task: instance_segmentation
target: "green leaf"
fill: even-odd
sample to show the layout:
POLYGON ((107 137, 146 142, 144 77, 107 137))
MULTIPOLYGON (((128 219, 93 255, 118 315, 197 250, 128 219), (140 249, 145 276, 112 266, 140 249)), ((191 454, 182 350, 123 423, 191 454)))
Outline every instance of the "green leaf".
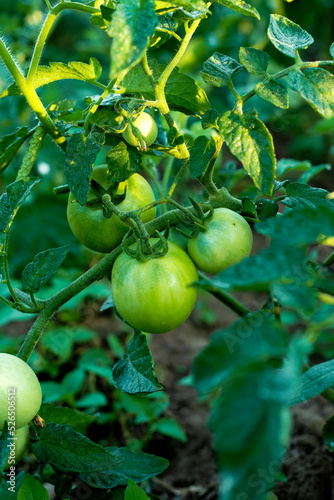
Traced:
MULTIPOLYGON (((13 437, 14 432, 13 430, 9 431, 8 428, 8 424, 6 423, 0 435, 0 484, 1 482, 1 472, 6 463, 8 457, 10 452, 10 448, 8 446, 9 440, 13 437)), ((3 424, 3 422, 0 423, 3 424)))
POLYGON ((181 442, 186 443, 188 440, 187 435, 184 430, 177 421, 172 418, 164 417, 153 423, 151 430, 154 432, 158 432, 164 435, 178 440, 181 442))
POLYGON ((324 164, 313 166, 309 160, 303 160, 303 161, 287 158, 283 158, 277 161, 277 178, 282 179, 287 173, 292 172, 301 172, 300 182, 306 183, 315 175, 319 173, 324 170, 331 170, 331 164, 324 164))
POLYGON ((242 198, 242 211, 256 217, 257 215, 257 208, 255 202, 250 198, 246 196, 242 198))
POLYGON ((79 364, 80 368, 105 378, 109 381, 109 383, 113 384, 113 379, 111 365, 111 361, 110 357, 106 351, 102 349, 96 348, 92 348, 86 351, 79 359, 79 364))
POLYGON ((104 134, 93 130, 87 137, 79 132, 70 137, 66 151, 65 163, 64 170, 67 183, 76 200, 82 205, 85 204, 89 188, 89 180, 94 163, 99 152, 104 142, 104 134))
POLYGON ((278 107, 285 109, 289 108, 289 98, 288 93, 284 85, 281 83, 272 79, 268 80, 269 81, 260 82, 256 85, 254 89, 256 94, 261 98, 273 104, 278 107))
POLYGON ((324 207, 334 211, 334 201, 327 198, 329 193, 325 190, 320 188, 314 188, 305 184, 298 182, 291 182, 285 186, 286 193, 287 197, 281 202, 290 208, 304 207, 317 208, 324 207))
POLYGON ((278 210, 278 206, 276 202, 271 200, 260 198, 257 202, 257 214, 260 220, 263 221, 275 216, 277 214, 278 210))
POLYGON ((93 392, 91 393, 86 395, 81 398, 81 399, 76 401, 76 406, 79 408, 97 408, 107 406, 108 402, 107 398, 105 394, 101 392, 93 392))
MULTIPOLYGON (((264 222, 257 224, 257 231, 263 234, 269 235, 276 250, 283 245, 290 245, 296 247, 304 247, 317 241, 319 237, 325 236, 330 237, 334 235, 334 225, 333 208, 329 206, 322 206, 311 208, 300 206, 284 214, 279 214, 275 217, 264 222)), ((272 257, 276 265, 279 258, 279 254, 276 259, 272 257)), ((334 206, 334 201, 331 205, 334 206)))
POLYGON ((28 127, 22 127, 17 129, 14 133, 7 135, 3 136, 0 141, 0 174, 3 172, 15 157, 18 151, 22 145, 33 133, 33 131, 29 131, 28 127))
POLYGON ((242 116, 238 115, 233 112, 226 112, 222 117, 220 123, 220 131, 230 150, 242 163, 245 169, 252 179, 255 185, 262 193, 270 196, 273 192, 276 164, 276 160, 272 136, 262 121, 257 118, 253 113, 246 113, 242 116))
MULTIPOLYGON (((305 274, 298 282, 298 278, 296 275, 293 282, 287 283, 273 283, 271 286, 271 295, 276 298, 281 308, 296 311, 298 315, 304 318, 309 319, 314 312, 316 308, 318 298, 317 297, 317 291, 312 286, 312 276, 305 274), (309 281, 306 281, 305 277, 309 277, 309 281)), ((303 270, 299 269, 303 274, 303 270)))
POLYGON ((201 175, 205 170, 216 151, 216 145, 215 141, 213 137, 208 138, 205 136, 200 136, 195 139, 195 143, 191 146, 190 153, 189 166, 191 178, 194 179, 201 175))
POLYGON ((154 2, 155 4, 155 9, 163 7, 164 3, 166 7, 166 5, 178 7, 190 11, 196 10, 202 13, 208 13, 210 12, 208 8, 207 7, 206 2, 202 0, 172 0, 174 1, 170 2, 167 0, 161 0, 158 2, 154 2))
POLYGON ((265 76, 270 61, 270 57, 267 53, 263 51, 258 49, 252 48, 241 47, 239 53, 239 58, 241 63, 249 73, 256 76, 261 77, 265 76))
POLYGON ((139 151, 135 148, 129 147, 122 141, 120 141, 110 150, 106 157, 106 161, 108 168, 110 182, 123 182, 139 170, 141 166, 142 156, 139 151))
POLYGON ((39 415, 44 419, 46 423, 55 423, 61 425, 69 424, 74 430, 80 433, 86 432, 88 426, 97 420, 97 415, 88 415, 87 413, 65 407, 56 406, 53 404, 48 403, 42 405, 39 411, 39 415))
POLYGON ((35 256, 34 260, 25 267, 22 274, 22 290, 31 293, 35 293, 39 291, 41 285, 45 284, 57 271, 65 259, 70 248, 70 244, 65 246, 51 249, 41 252, 35 256))
POLYGON ((332 118, 320 120, 311 128, 311 133, 324 134, 334 134, 334 117, 332 117, 332 118))
MULTIPOLYGON (((188 115, 202 115, 211 107, 205 92, 199 87, 191 77, 179 72, 179 68, 175 68, 168 80, 165 89, 165 93, 167 102, 172 110, 176 110, 184 113, 188 115)), ((154 99, 154 95, 149 82, 141 66, 137 65, 128 72, 118 83, 122 92, 127 93, 138 93, 143 94, 146 99, 154 99)), ((165 68, 165 65, 159 65, 156 61, 152 61, 150 64, 155 80, 158 80, 165 68)))
MULTIPOLYGON (((68 65, 58 62, 51 62, 49 66, 39 66, 33 79, 32 84, 35 89, 56 81, 67 79, 73 79, 91 82, 96 82, 100 76, 102 71, 102 68, 99 62, 94 58, 90 58, 89 64, 78 62, 69 62, 68 65)), ((13 84, 0 95, 0 98, 7 96, 23 94, 17 84, 13 84)))
POLYGON ((326 118, 332 118, 334 115, 334 76, 326 70, 321 68, 306 68, 303 74, 300 70, 290 72, 289 74, 288 81, 291 88, 299 93, 310 105, 314 109, 326 118))
POLYGON ((276 14, 270 14, 270 22, 268 30, 268 36, 275 47, 281 52, 290 57, 295 58, 296 56, 296 50, 305 49, 314 42, 314 40, 311 35, 304 30, 298 25, 283 16, 276 14))
MULTIPOLYGON (((299 248, 287 247, 283 247, 280 251, 273 245, 268 248, 262 250, 256 255, 251 256, 237 264, 225 270, 210 281, 211 285, 215 286, 222 290, 239 291, 249 291, 247 290, 268 292, 270 289, 270 284, 274 282, 293 282, 297 272, 305 274, 302 268, 302 265, 305 258, 305 252, 299 248)), ((205 289, 206 282, 199 280, 199 287, 205 289)), ((277 217, 267 220, 266 224, 277 219, 277 217)), ((289 241, 289 237, 284 241, 289 241)))
POLYGON ((244 498, 255 500, 263 500, 266 490, 275 482, 290 434, 291 428, 291 415, 286 406, 287 391, 293 386, 294 374, 287 370, 274 370, 262 364, 245 373, 241 374, 230 380, 214 403, 209 422, 209 426, 214 435, 214 444, 216 460, 221 476, 220 489, 223 500, 232 500, 244 498), (261 471, 266 471, 266 480, 259 479, 263 477, 261 471), (275 464, 275 467, 268 467, 268 464, 275 464))
POLYGON ((17 496, 17 500, 48 500, 51 498, 41 482, 36 479, 30 474, 25 474, 23 482, 18 492, 17 496))
POLYGON ((109 489, 117 486, 126 485, 130 479, 137 483, 140 483, 150 478, 159 474, 168 467, 168 460, 142 452, 137 452, 127 448, 108 447, 106 449, 112 456, 115 460, 112 465, 105 469, 93 472, 89 472, 80 474, 80 478, 88 484, 93 487, 109 489))
POLYGON ((290 405, 294 405, 314 397, 320 394, 334 385, 334 360, 329 360, 331 361, 324 362, 314 366, 307 370, 298 380, 293 392, 290 397, 290 405))
POLYGON ((216 87, 221 87, 229 84, 231 78, 239 73, 243 70, 243 66, 239 62, 232 58, 228 56, 215 52, 210 58, 203 63, 203 69, 201 72, 202 77, 205 82, 216 87))
POLYGON ((150 500, 146 493, 132 480, 130 479, 129 478, 127 487, 125 493, 124 500, 150 500))
POLYGON ((64 472, 87 472, 88 474, 100 469, 109 469, 116 465, 115 457, 113 456, 101 446, 96 444, 81 434, 77 432, 68 425, 60 425, 53 423, 47 423, 41 432, 39 441, 33 444, 33 451, 36 457, 40 462, 49 463, 64 472))
POLYGON ((8 229, 12 222, 20 205, 22 204, 30 193, 33 188, 41 179, 33 179, 25 178, 17 181, 7 186, 5 192, 1 195, 0 200, 0 233, 4 232, 8 229))
POLYGON ((204 348, 195 360, 193 368, 194 383, 199 392, 206 393, 217 388, 237 373, 262 360, 268 360, 273 357, 280 357, 285 354, 287 347, 287 335, 270 314, 261 311, 247 315, 228 328, 214 333, 208 346, 204 348))
POLYGON ((136 64, 141 58, 148 44, 150 37, 155 33, 155 28, 159 22, 158 18, 154 10, 154 6, 151 0, 120 0, 108 29, 108 35, 113 38, 111 48, 111 55, 112 59, 110 75, 110 79, 116 78, 123 70, 128 70, 136 64))
POLYGON ((215 109, 210 109, 205 112, 205 113, 202 119, 202 128, 205 130, 212 128, 220 129, 219 128, 219 122, 218 124, 219 118, 219 114, 215 109))
POLYGON ((229 8, 230 9, 245 15, 247 16, 254 17, 258 19, 260 19, 260 15, 256 9, 256 8, 247 3, 243 0, 215 0, 216 2, 221 4, 229 8))
POLYGON ((117 388, 124 392, 129 394, 148 393, 163 389, 161 385, 158 381, 154 372, 152 356, 147 344, 146 336, 140 333, 136 332, 128 345, 127 351, 123 358, 116 363, 113 369, 113 377, 117 388))
POLYGON ((323 429, 323 437, 325 445, 328 446, 329 449, 332 453, 334 450, 334 418, 332 415, 327 421, 323 429))

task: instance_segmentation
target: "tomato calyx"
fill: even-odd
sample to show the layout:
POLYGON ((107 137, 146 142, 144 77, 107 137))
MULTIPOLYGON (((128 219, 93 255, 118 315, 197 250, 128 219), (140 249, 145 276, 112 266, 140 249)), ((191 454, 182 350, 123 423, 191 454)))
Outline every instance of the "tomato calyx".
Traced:
POLYGON ((167 254, 168 250, 168 240, 165 235, 156 230, 156 236, 158 239, 158 241, 152 245, 150 241, 139 237, 134 249, 130 247, 133 246, 133 240, 128 236, 132 236, 133 232, 131 229, 128 234, 123 238, 122 247, 123 251, 130 257, 135 259, 140 262, 146 262, 150 260, 163 257, 167 254))
POLYGON ((194 209, 194 213, 187 211, 187 216, 185 220, 182 220, 177 216, 181 223, 181 227, 176 228, 180 233, 188 239, 194 238, 201 232, 207 232, 207 224, 211 219, 214 213, 214 209, 208 204, 200 204, 193 199, 189 195, 189 198, 192 204, 194 209))
POLYGON ((119 183, 117 182, 111 183, 110 188, 106 189, 93 179, 90 179, 90 188, 94 195, 94 197, 86 201, 85 206, 92 208, 101 208, 103 212, 103 216, 108 219, 112 218, 113 212, 103 203, 103 196, 107 194, 114 205, 118 205, 125 200, 127 191, 127 186, 121 194, 117 194, 119 183))

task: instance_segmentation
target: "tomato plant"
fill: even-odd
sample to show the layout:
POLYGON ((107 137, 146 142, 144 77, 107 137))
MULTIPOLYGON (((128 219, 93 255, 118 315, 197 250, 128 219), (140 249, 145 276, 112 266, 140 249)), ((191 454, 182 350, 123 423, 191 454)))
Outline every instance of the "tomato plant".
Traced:
MULTIPOLYGON (((168 251, 165 255, 142 262, 124 253, 117 258, 113 267, 112 278, 112 293, 116 308, 123 318, 136 329, 151 333, 163 333, 173 330, 183 323, 189 316, 193 309, 197 298, 198 292, 197 288, 190 285, 198 279, 198 275, 193 263, 187 254, 176 244, 168 242, 168 251)), ((153 239, 153 243, 158 242, 153 239)))
POLYGON ((35 417, 41 405, 42 397, 41 386, 33 370, 23 361, 17 357, 6 353, 0 353, 0 427, 2 430, 5 420, 9 420, 14 423, 16 429, 23 427, 35 417))
MULTIPOLYGON (((7 420, 26 436, 26 424, 31 421, 31 444, 36 462, 17 475, 17 496, 47 498, 44 482, 58 498, 86 497, 148 500, 159 495, 192 496, 196 485, 169 486, 150 479, 166 470, 171 452, 162 448, 160 457, 152 454, 156 448, 151 441, 156 431, 185 443, 188 436, 169 415, 168 394, 172 389, 163 369, 155 372, 152 353, 165 337, 145 334, 176 331, 167 337, 174 381, 184 368, 176 365, 172 349, 185 347, 179 339, 197 324, 196 355, 178 390, 196 389, 203 412, 210 411, 208 420, 218 472, 214 478, 215 497, 226 500, 263 500, 282 483, 279 469, 293 431, 291 406, 321 394, 333 403, 334 365, 332 344, 334 292, 333 276, 334 196, 329 182, 333 148, 334 90, 334 46, 326 29, 320 46, 310 33, 289 18, 295 16, 317 34, 329 2, 315 2, 311 18, 298 11, 298 2, 257 0, 263 19, 255 6, 240 0, 169 0, 100 0, 64 1, 36 0, 7 6, 6 14, 1 13, 8 40, 0 37, 0 125, 4 131, 0 141, 0 328, 8 326, 9 337, 0 337, 0 358, 0 470, 6 465, 6 444, 13 431, 3 423, 7 420), (216 332, 206 331, 197 294, 206 294, 207 308, 216 299, 211 321, 218 317, 216 332), (15 387, 16 405, 13 411, 8 398, 10 386, 15 387), (73 234, 88 250, 83 252, 68 228, 67 219, 73 234), (34 371, 39 375, 45 396, 41 407, 41 387, 34 371), (97 328, 96 316, 106 322, 97 328), (97 257, 89 249, 108 254, 97 257)), ((329 419, 324 429, 324 441, 333 452, 333 422, 329 419)), ((0 474, 0 497, 11 482, 0 474)))
POLYGON ((136 127, 142 135, 145 141, 147 146, 152 145, 155 141, 157 137, 158 133, 158 129, 156 123, 153 118, 149 114, 144 112, 139 115, 132 123, 127 126, 126 130, 122 134, 127 143, 133 146, 138 146, 138 138, 134 135, 132 130, 132 126, 136 127))
MULTIPOLYGON (((90 249, 99 252, 106 253, 118 246, 129 227, 114 215, 110 218, 106 218, 101 199, 94 205, 89 204, 92 200, 96 199, 96 195, 90 187, 86 204, 82 206, 76 200, 71 192, 69 196, 67 211, 67 216, 70 227, 77 239, 84 245, 90 249)), ((135 210, 151 203, 155 200, 153 191, 148 182, 140 174, 133 174, 129 179, 118 184, 116 195, 122 195, 125 191, 125 199, 117 205, 118 209, 124 211, 135 210)), ((108 189, 107 176, 107 166, 103 165, 94 168, 91 178, 104 188, 108 189)), ((154 218, 156 213, 155 206, 148 211, 143 213, 142 220, 146 222, 154 218)))
POLYGON ((249 256, 252 248, 253 237, 250 227, 243 217, 237 213, 228 209, 222 208, 215 210, 213 215, 209 222, 205 224, 206 232, 201 232, 195 237, 188 240, 188 250, 189 254, 197 266, 203 271, 213 274, 217 274, 227 268, 249 256))

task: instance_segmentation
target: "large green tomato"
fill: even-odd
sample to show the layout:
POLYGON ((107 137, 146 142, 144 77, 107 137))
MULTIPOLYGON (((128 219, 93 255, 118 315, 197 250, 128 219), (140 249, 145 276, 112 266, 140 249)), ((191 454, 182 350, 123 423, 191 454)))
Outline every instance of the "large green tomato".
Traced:
POLYGON ((8 441, 8 445, 10 448, 10 453, 8 457, 5 465, 2 470, 5 470, 16 465, 23 457, 26 450, 28 446, 29 438, 29 426, 25 424, 25 426, 15 430, 14 437, 13 441, 8 441))
MULTIPOLYGON (((107 253, 120 244, 129 227, 114 215, 109 219, 103 216, 102 206, 81 206, 75 199, 71 192, 68 201, 67 212, 67 216, 70 227, 73 233, 80 242, 90 249, 98 252, 107 253)), ((126 187, 126 196, 124 200, 116 206, 121 211, 136 210, 155 201, 154 194, 150 185, 140 174, 133 174, 130 178, 125 181, 120 183, 116 194, 123 194, 126 187)), ((94 168, 90 177, 106 189, 110 186, 107 182, 107 165, 102 165, 94 168)), ((142 214, 141 218, 144 223, 155 218, 156 213, 156 209, 152 208, 142 214)), ((93 200, 96 196, 91 188, 88 194, 87 201, 93 200)))
POLYGON ((24 426, 34 418, 40 408, 42 400, 42 393, 40 384, 35 374, 29 365, 16 356, 4 353, 0 353, 0 429, 3 429, 4 421, 7 420, 10 428, 10 423, 15 423, 15 428, 18 429, 24 426))
MULTIPOLYGON (((133 121, 133 125, 138 128, 145 139, 147 146, 149 146, 154 143, 156 139, 158 134, 158 130, 157 125, 154 119, 147 113, 143 112, 133 121)), ((138 140, 132 132, 132 128, 130 123, 122 134, 127 143, 133 146, 138 146, 138 140)))
MULTIPOLYGON (((189 285, 193 282, 198 280, 198 273, 193 263, 187 254, 176 244, 168 241, 168 252, 162 257, 149 260, 145 262, 140 262, 124 253, 120 254, 114 264, 112 274, 112 294, 115 305, 119 313, 130 325, 139 330, 150 333, 162 333, 170 331, 178 327, 188 318, 194 307, 198 293, 197 288, 189 285)), ((153 245, 158 239, 151 239, 153 245)))
POLYGON ((199 268, 204 271, 211 274, 216 274, 249 256, 252 248, 252 244, 253 240, 251 228, 247 222, 242 216, 235 212, 226 208, 219 208, 214 210, 214 214, 206 225, 207 230, 188 240, 188 252, 192 259, 199 268))

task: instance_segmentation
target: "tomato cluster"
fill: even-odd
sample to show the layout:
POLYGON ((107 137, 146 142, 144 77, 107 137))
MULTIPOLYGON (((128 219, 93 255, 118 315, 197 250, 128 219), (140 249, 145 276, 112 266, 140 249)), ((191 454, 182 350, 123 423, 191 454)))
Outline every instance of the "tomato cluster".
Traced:
MULTIPOLYGON (((115 261, 112 273, 112 292, 115 305, 120 315, 135 329, 151 333, 163 333, 175 329, 187 319, 194 308, 198 292, 193 283, 199 279, 195 265, 201 270, 211 274, 216 274, 233 265, 249 255, 252 247, 252 232, 246 220, 239 214, 226 208, 215 209, 210 219, 204 222, 204 230, 188 241, 188 254, 172 242, 168 242, 168 251, 162 256, 140 261, 124 252, 115 261)), ((110 252, 119 245, 128 228, 115 214, 108 218, 104 214, 102 203, 91 203, 97 194, 90 188, 86 205, 82 206, 77 203, 71 193, 69 197, 67 213, 69 225, 77 239, 90 249, 101 252, 110 252)), ((134 174, 126 181, 119 184, 116 194, 125 193, 125 198, 116 207, 122 211, 132 211, 147 205, 154 201, 154 194, 148 182, 140 175, 134 174)), ((157 138, 157 125, 151 116, 144 111, 132 123, 141 133, 148 147, 157 138)), ((107 175, 107 167, 103 165, 93 169, 91 178, 103 188, 108 190, 107 175)), ((130 123, 123 133, 124 140, 131 145, 139 147, 138 139, 133 133, 130 123)), ((147 222, 155 217, 157 211, 153 208, 142 213, 142 221, 147 222)))
MULTIPOLYGON (((86 204, 82 207, 75 199, 71 192, 68 199, 67 214, 67 218, 71 229, 73 233, 80 242, 88 248, 97 252, 108 253, 121 243, 123 237, 129 229, 127 225, 114 215, 109 218, 105 216, 102 203, 90 204, 97 197, 92 188, 90 188, 87 198, 86 204)), ((133 174, 130 178, 123 182, 119 183, 116 195, 121 195, 125 192, 125 199, 117 205, 118 209, 125 212, 138 209, 153 202, 155 199, 152 189, 148 182, 140 174, 133 174)), ((102 188, 107 189, 111 186, 107 181, 107 174, 108 170, 106 165, 102 165, 94 168, 92 172, 91 179, 98 183, 102 188)), ((143 213, 142 218, 142 222, 147 222, 155 217, 157 209, 153 208, 143 213)))

